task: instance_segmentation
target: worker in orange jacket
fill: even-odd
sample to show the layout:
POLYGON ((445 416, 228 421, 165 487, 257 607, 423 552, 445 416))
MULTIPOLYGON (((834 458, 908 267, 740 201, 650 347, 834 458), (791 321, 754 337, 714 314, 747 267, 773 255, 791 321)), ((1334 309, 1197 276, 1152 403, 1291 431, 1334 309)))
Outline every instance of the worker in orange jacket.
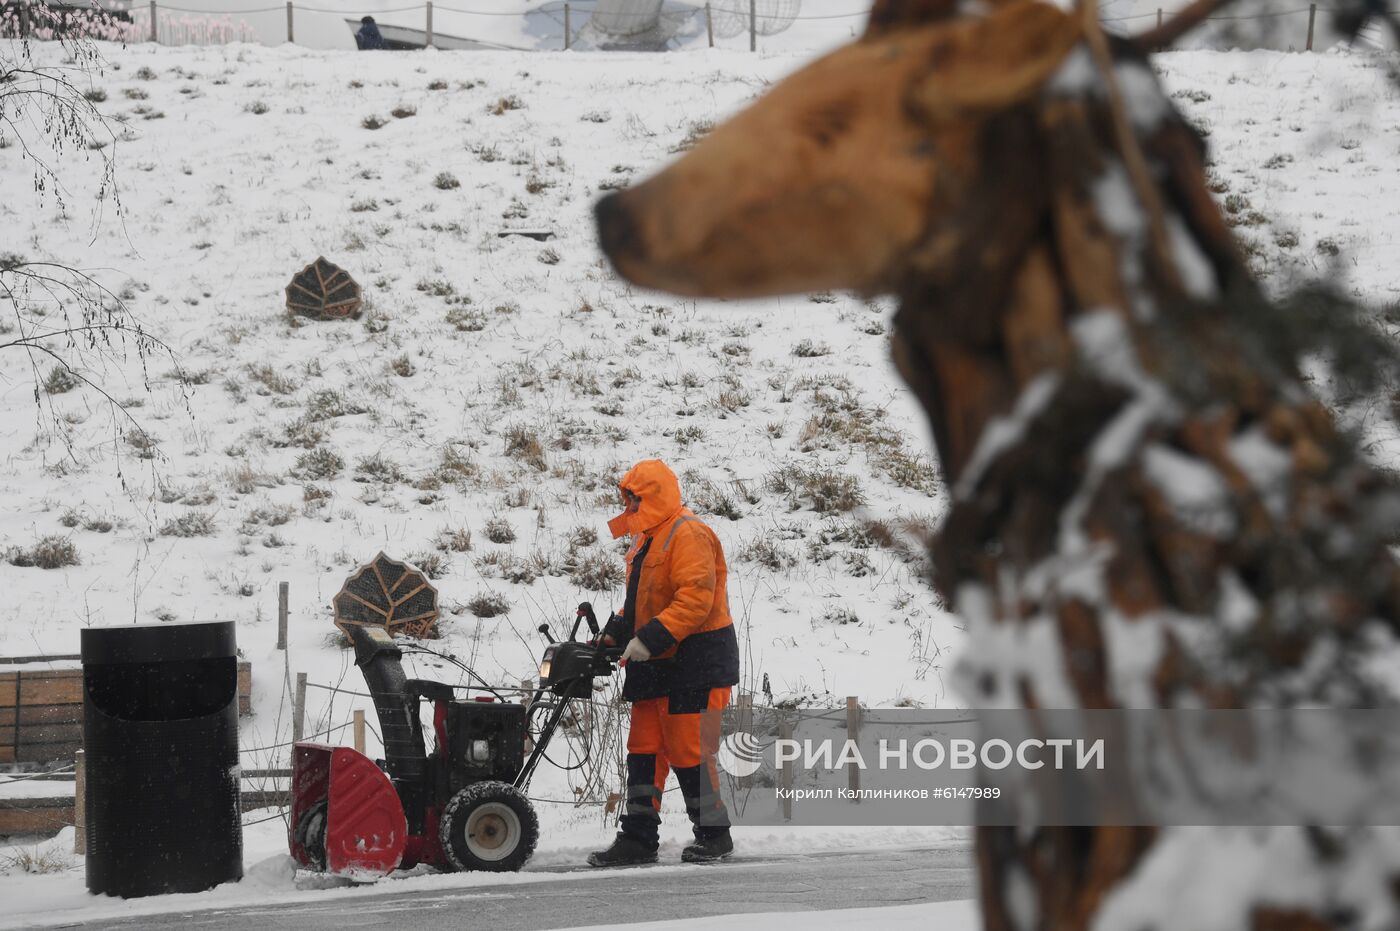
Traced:
POLYGON ((604 643, 626 643, 622 658, 627 672, 622 696, 632 704, 627 756, 627 798, 617 837, 608 849, 591 853, 587 861, 594 867, 656 862, 659 839, 661 798, 669 771, 675 771, 696 839, 681 852, 685 862, 706 862, 728 856, 733 850, 728 814, 721 798, 715 760, 720 733, 717 713, 729 704, 732 686, 739 682, 738 645, 727 603, 725 558, 717 535, 683 505, 677 476, 660 460, 645 460, 630 470, 619 484, 625 511, 608 523, 614 538, 630 534, 634 542, 627 555, 627 585, 624 609, 603 631, 604 643))

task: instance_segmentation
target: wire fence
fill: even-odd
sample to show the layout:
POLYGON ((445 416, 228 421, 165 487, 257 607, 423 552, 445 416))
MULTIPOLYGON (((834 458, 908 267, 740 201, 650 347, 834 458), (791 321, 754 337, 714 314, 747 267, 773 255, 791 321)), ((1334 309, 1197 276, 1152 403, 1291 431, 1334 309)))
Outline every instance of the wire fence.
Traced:
POLYGON ((68 767, 59 769, 43 771, 34 773, 15 776, 3 779, 0 779, 0 786, 37 779, 42 780, 46 780, 51 779, 56 776, 73 774, 75 771, 75 767, 68 767))
MULTIPOLYGON (((128 12, 116 14, 49 6, 42 0, 0 0, 0 37, 52 38, 63 33, 83 32, 83 37, 131 43, 150 42, 172 45, 209 45, 260 41, 282 31, 280 26, 252 25, 245 17, 285 14, 285 42, 296 43, 298 16, 309 14, 337 16, 351 23, 365 16, 394 16, 393 24, 381 24, 394 48, 433 47, 448 49, 537 51, 550 49, 539 45, 530 48, 472 36, 472 19, 455 21, 453 28, 466 34, 445 34, 435 30, 435 14, 450 14, 486 22, 509 18, 524 20, 522 32, 541 36, 556 49, 572 50, 585 37, 594 42, 635 42, 668 49, 667 38, 706 38, 708 47, 716 47, 716 41, 747 35, 749 50, 758 51, 758 38, 774 35, 800 22, 849 22, 856 27, 870 14, 868 5, 846 12, 802 15, 797 2, 774 6, 770 0, 715 0, 702 4, 678 5, 662 3, 649 10, 597 9, 597 0, 571 0, 527 8, 501 9, 424 3, 381 9, 348 9, 289 2, 244 9, 207 9, 163 3, 159 0, 137 1, 128 12), (541 19, 550 24, 538 29, 541 19)), ((1207 21, 1229 21, 1298 19, 1298 46, 1312 50, 1317 13, 1336 13, 1335 8, 1311 4, 1283 10, 1210 16, 1207 21)), ((1131 24, 1160 25, 1172 13, 1160 7, 1157 11, 1103 19, 1110 27, 1127 30, 1131 24)))
MULTIPOLYGON (((240 748, 239 753, 245 753, 264 752, 292 747, 296 741, 288 741, 259 747, 247 748, 240 748)), ((327 736, 350 727, 353 722, 349 722, 309 735, 303 735, 300 740, 310 740, 318 737, 327 736)))
POLYGON ((404 46, 532 51, 539 50, 466 35, 445 35, 434 31, 434 13, 492 20, 511 18, 525 21, 522 32, 558 36, 556 48, 570 49, 585 31, 595 27, 600 38, 613 41, 641 40, 645 36, 660 42, 676 34, 706 35, 712 48, 716 38, 733 38, 747 31, 751 38, 779 33, 798 21, 864 20, 868 7, 844 13, 798 16, 796 2, 784 12, 775 12, 755 0, 717 0, 701 5, 659 5, 650 11, 600 10, 594 23, 595 0, 572 0, 525 9, 494 9, 436 4, 431 0, 414 5, 375 9, 352 9, 295 3, 233 9, 213 9, 137 0, 127 12, 108 12, 47 5, 46 0, 3 0, 0 4, 0 37, 52 38, 62 34, 80 33, 82 37, 131 43, 190 44, 212 45, 240 41, 256 41, 280 30, 263 23, 259 29, 245 18, 285 13, 285 41, 296 43, 298 16, 306 14, 331 15, 352 22, 366 16, 394 16, 401 21, 386 25, 391 43, 404 46), (403 14, 414 14, 417 26, 405 26, 403 14))

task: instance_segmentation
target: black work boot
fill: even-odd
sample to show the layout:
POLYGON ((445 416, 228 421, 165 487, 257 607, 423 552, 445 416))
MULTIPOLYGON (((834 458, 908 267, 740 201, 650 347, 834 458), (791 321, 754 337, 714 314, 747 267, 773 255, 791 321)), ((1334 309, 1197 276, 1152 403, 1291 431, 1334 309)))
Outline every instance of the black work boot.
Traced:
POLYGON ((587 859, 588 866, 597 867, 605 867, 626 866, 653 863, 657 862, 657 847, 648 845, 625 834, 619 833, 610 847, 605 850, 591 852, 587 859))
POLYGON ((681 856, 682 862, 697 863, 712 862, 726 858, 732 854, 734 848, 729 829, 725 828, 697 834, 694 842, 683 849, 681 856))

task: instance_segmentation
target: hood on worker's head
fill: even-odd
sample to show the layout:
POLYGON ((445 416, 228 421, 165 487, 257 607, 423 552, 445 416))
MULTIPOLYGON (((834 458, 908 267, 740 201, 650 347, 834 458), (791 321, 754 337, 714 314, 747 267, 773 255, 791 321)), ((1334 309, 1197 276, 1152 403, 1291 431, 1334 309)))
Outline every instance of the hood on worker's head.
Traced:
POLYGON ((661 461, 652 459, 639 462, 619 481, 619 489, 633 493, 641 500, 636 512, 625 512, 608 523, 615 537, 628 533, 643 533, 653 529, 675 516, 682 506, 679 482, 673 471, 661 461))

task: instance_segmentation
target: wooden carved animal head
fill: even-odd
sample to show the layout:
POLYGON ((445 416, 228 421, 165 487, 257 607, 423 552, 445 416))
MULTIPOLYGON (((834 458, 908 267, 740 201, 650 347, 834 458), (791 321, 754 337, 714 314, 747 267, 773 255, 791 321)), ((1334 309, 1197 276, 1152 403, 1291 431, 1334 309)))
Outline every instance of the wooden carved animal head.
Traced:
POLYGON ((820 289, 886 290, 908 262, 909 254, 939 230, 929 206, 964 188, 975 166, 978 118, 1030 94, 1059 64, 1076 38, 1076 27, 1067 15, 1047 5, 1024 0, 1002 5, 987 18, 954 18, 951 2, 909 3, 899 0, 876 11, 866 37, 796 72, 753 106, 718 128, 670 168, 638 187, 606 198, 597 206, 602 245, 621 273, 638 284, 688 295, 747 297, 820 289))
MULTIPOLYGON (((864 37, 798 71, 655 177, 598 203, 600 242, 620 273, 637 284, 685 295, 736 298, 830 289, 893 293, 967 286, 973 277, 1005 284, 1008 268, 1040 223, 1052 195, 1053 152, 1047 140, 1053 94, 1086 97, 1098 88, 1080 16, 1039 0, 891 0, 876 4, 864 37)), ((1073 127, 1103 143, 1113 134, 1102 124, 1073 127)), ((1149 69, 1139 56, 1134 65, 1157 91, 1149 69)))

